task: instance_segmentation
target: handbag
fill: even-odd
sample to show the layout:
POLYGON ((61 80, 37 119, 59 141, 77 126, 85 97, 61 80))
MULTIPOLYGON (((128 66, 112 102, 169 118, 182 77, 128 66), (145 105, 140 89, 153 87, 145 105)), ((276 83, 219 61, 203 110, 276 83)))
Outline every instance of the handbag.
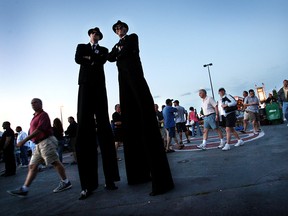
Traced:
POLYGON ((224 109, 226 113, 234 111, 236 111, 238 108, 236 104, 235 106, 231 106, 231 107, 228 106, 224 108, 224 109))
MULTIPOLYGON (((234 100, 235 102, 236 100, 236 105, 234 106, 229 106, 231 107, 228 106, 224 107, 224 109, 226 113, 231 112, 238 110, 237 101, 234 97, 230 95, 234 100)), ((232 102, 226 97, 222 99, 222 103, 225 103, 225 101, 232 102)))

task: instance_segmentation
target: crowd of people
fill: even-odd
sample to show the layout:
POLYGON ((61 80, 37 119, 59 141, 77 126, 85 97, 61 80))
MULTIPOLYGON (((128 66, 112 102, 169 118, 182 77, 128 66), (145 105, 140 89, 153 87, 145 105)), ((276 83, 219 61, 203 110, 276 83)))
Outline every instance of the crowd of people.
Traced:
MULTIPOLYGON (((22 126, 17 126, 15 129, 16 133, 14 133, 14 130, 10 128, 11 124, 7 121, 3 122, 2 126, 5 131, 3 137, 1 133, 0 141, 2 137, 3 142, 1 145, 0 156, 0 160, 3 161, 6 156, 3 155, 4 149, 6 149, 4 142, 8 133, 9 132, 14 134, 14 141, 10 144, 14 143, 14 149, 10 152, 14 155, 16 167, 27 168, 29 164, 30 159, 35 149, 36 145, 33 141, 29 140, 19 147, 16 146, 16 144, 23 140, 28 136, 26 132, 22 130, 22 126)), ((55 118, 53 121, 52 131, 58 142, 56 143, 58 144, 57 151, 60 161, 63 162, 63 151, 65 150, 70 152, 75 153, 73 149, 73 138, 76 137, 77 128, 77 124, 72 116, 68 118, 69 125, 66 131, 63 130, 62 123, 59 118, 55 118), (70 123, 71 119, 74 121, 70 123), (73 127, 75 129, 70 129, 73 127), (74 132, 70 131, 73 130, 74 132)), ((2 173, 1 176, 8 176, 6 173, 2 173)), ((76 164, 74 161, 70 164, 76 164)), ((10 138, 6 139, 10 141, 10 138)), ((10 157, 8 154, 8 158, 10 157)), ((14 159, 13 162, 14 164, 14 159)))
MULTIPOLYGON (((237 123, 243 125, 243 129, 239 131, 242 133, 246 133, 249 122, 251 122, 253 133, 257 135, 261 131, 260 124, 260 102, 253 89, 243 91, 243 100, 240 107, 238 106, 238 102, 234 97, 229 94, 227 94, 225 88, 220 88, 218 91, 220 98, 217 102, 213 98, 208 96, 205 89, 199 89, 199 95, 202 100, 201 111, 199 116, 193 106, 189 108, 190 112, 188 113, 183 107, 179 106, 179 100, 166 99, 166 105, 162 105, 162 112, 158 111, 159 106, 155 103, 155 110, 163 140, 166 152, 168 153, 176 151, 173 149, 183 149, 182 134, 185 132, 187 143, 190 143, 189 132, 187 128, 191 127, 191 136, 195 137, 197 131, 200 136, 203 136, 203 143, 197 146, 199 148, 205 150, 206 148, 209 130, 211 129, 216 131, 220 139, 218 148, 220 148, 224 151, 230 150, 231 140, 231 135, 234 135, 237 140, 236 147, 244 145, 244 141, 239 136, 235 129, 237 123), (238 121, 236 112, 237 110, 243 112, 243 118, 242 123, 238 121), (226 136, 226 143, 223 135, 222 128, 225 128, 226 136), (174 148, 171 143, 172 139, 174 140, 174 148), (203 132, 202 131, 199 122, 201 121, 203 132), (176 135, 178 132, 179 142, 176 135), (171 106, 173 101, 174 107, 171 106)), ((285 78, 283 82, 283 86, 277 93, 278 97, 275 97, 271 92, 265 101, 265 105, 272 103, 277 103, 283 114, 283 119, 288 119, 288 82, 285 78)))
MULTIPOLYGON (((120 180, 118 161, 123 160, 117 156, 117 149, 123 145, 127 181, 130 186, 152 181, 151 196, 165 193, 175 188, 166 153, 175 152, 174 148, 180 150, 185 147, 184 140, 189 145, 191 136, 203 136, 202 144, 198 145, 198 149, 206 149, 209 130, 213 129, 219 134, 219 147, 224 151, 230 150, 232 134, 237 140, 236 147, 243 146, 244 142, 235 130, 237 101, 222 88, 218 91, 220 98, 217 102, 213 98, 208 96, 205 89, 199 89, 199 96, 202 102, 200 116, 194 107, 189 108, 190 112, 180 105, 179 100, 167 99, 160 112, 158 106, 154 102, 144 75, 139 55, 138 37, 135 33, 127 35, 129 28, 127 24, 119 20, 112 26, 112 30, 120 39, 111 50, 99 45, 103 35, 98 27, 88 29, 89 43, 85 44, 78 44, 75 56, 75 62, 80 65, 78 84, 77 124, 73 117, 68 118, 69 126, 65 132, 60 118, 55 118, 51 126, 49 115, 43 110, 41 98, 33 98, 31 102, 32 108, 35 112, 30 124, 30 128, 27 135, 20 126, 16 126, 17 138, 9 122, 5 121, 2 126, 5 131, 2 135, 0 146, 3 152, 5 167, 4 177, 16 175, 17 158, 22 167, 28 167, 28 173, 23 185, 15 190, 7 190, 9 194, 16 196, 27 196, 30 186, 35 178, 40 164, 50 164, 54 167, 60 178, 60 184, 52 191, 56 193, 72 188, 72 185, 66 174, 63 164, 63 153, 65 137, 69 139, 74 161, 73 164, 77 164, 81 188, 79 200, 86 199, 98 188, 98 148, 100 149, 106 190, 117 190, 115 183, 120 180), (104 68, 105 61, 115 62, 118 69, 119 83, 120 103, 115 105, 115 112, 110 123, 108 112, 108 107, 104 68), (225 128, 226 134, 226 143, 221 128, 225 128), (32 157, 28 156, 29 148, 32 148, 32 157), (203 122, 203 132, 200 126, 200 121, 203 122), (191 135, 186 124, 191 126, 191 135), (135 127, 135 118, 137 118, 137 127, 135 127), (19 153, 19 157, 14 156, 19 153)), ((259 117, 259 101, 252 88, 244 99, 244 133, 246 132, 248 122, 252 121, 254 134, 260 131, 259 117)), ((287 120, 288 118, 288 81, 284 79, 283 86, 278 93, 280 105, 287 120)), ((274 98, 269 96, 269 102, 275 102, 274 98)))
MULTIPOLYGON (((80 65, 78 84, 77 127, 76 135, 67 129, 66 134, 70 140, 72 148, 75 153, 75 163, 77 163, 81 189, 79 200, 88 198, 98 186, 98 146, 100 150, 105 180, 105 189, 110 190, 119 189, 114 183, 120 180, 116 150, 123 141, 127 181, 129 185, 139 184, 147 182, 152 182, 151 196, 165 193, 175 187, 172 176, 155 115, 153 99, 145 79, 139 55, 138 35, 134 34, 127 35, 129 28, 127 24, 119 20, 111 28, 120 39, 109 53, 105 47, 99 45, 99 41, 103 39, 103 35, 98 27, 88 29, 88 35, 90 40, 88 44, 78 44, 75 56, 75 62, 80 65), (116 63, 119 74, 119 86, 122 121, 115 114, 113 122, 114 129, 113 131, 109 120, 107 96, 104 69, 104 65, 107 61, 116 63), (134 126, 135 115, 137 116, 140 129, 134 126)), ((37 167, 43 163, 52 165, 60 176, 60 184, 52 192, 58 192, 66 190, 73 186, 66 175, 65 169, 62 163, 63 159, 63 126, 57 117, 53 122, 53 128, 48 115, 42 108, 42 101, 38 98, 34 98, 31 103, 35 113, 30 125, 29 134, 15 145, 14 138, 14 133, 8 121, 3 124, 4 131, 1 141, 4 151, 4 160, 7 165, 4 176, 16 175, 14 149, 22 146, 29 141, 35 143, 35 148, 30 159, 27 176, 23 185, 15 190, 7 190, 9 194, 16 196, 27 196, 30 186, 38 171, 37 167)))

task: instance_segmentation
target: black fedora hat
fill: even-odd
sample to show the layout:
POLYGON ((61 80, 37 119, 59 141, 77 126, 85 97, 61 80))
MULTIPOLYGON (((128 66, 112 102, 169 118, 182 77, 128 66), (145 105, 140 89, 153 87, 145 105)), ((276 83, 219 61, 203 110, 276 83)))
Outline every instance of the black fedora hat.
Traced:
POLYGON ((119 20, 118 19, 117 23, 115 23, 112 27, 113 30, 116 34, 116 26, 121 25, 125 27, 125 29, 126 27, 128 32, 129 28, 127 24, 119 20))
POLYGON ((101 40, 103 37, 103 35, 98 27, 94 27, 96 28, 89 29, 88 32, 89 37, 91 33, 96 31, 99 36, 99 40, 101 40))

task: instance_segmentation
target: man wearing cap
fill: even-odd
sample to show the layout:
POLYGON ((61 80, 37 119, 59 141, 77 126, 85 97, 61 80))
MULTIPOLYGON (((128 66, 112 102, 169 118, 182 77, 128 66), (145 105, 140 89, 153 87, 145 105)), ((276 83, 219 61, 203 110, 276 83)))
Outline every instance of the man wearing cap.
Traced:
POLYGON ((90 38, 90 42, 87 44, 79 44, 76 51, 75 58, 76 63, 80 65, 79 77, 78 82, 79 86, 78 97, 78 112, 77 114, 78 130, 76 141, 76 151, 79 174, 82 190, 79 199, 86 199, 98 186, 98 167, 97 148, 99 143, 102 156, 103 166, 103 170, 105 178, 105 189, 112 190, 118 189, 113 182, 120 180, 115 147, 114 145, 113 134, 110 124, 108 110, 107 94, 106 89, 104 69, 104 65, 107 59, 108 49, 99 45, 98 43, 103 37, 103 35, 98 27, 89 29, 88 34, 90 38), (97 125, 97 132, 96 129, 96 123, 97 125))
POLYGON ((145 79, 139 55, 138 35, 134 34, 127 35, 129 26, 120 20, 112 26, 113 31, 119 36, 120 40, 113 48, 107 57, 110 62, 116 62, 118 69, 119 88, 123 131, 124 136, 123 140, 127 179, 129 185, 143 183, 152 180, 152 191, 149 195, 156 195, 164 193, 172 189, 174 185, 162 138, 158 126, 157 118, 155 117, 154 102, 148 86, 145 79))

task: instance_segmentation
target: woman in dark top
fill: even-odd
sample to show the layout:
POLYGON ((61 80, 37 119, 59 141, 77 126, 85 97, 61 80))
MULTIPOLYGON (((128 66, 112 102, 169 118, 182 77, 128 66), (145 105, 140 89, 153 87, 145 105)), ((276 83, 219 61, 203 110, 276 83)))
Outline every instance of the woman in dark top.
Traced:
POLYGON ((55 118, 53 122, 53 128, 52 126, 53 131, 53 135, 57 138, 58 142, 58 153, 59 159, 62 163, 63 157, 64 142, 64 138, 63 134, 64 132, 62 124, 59 118, 55 118))
MULTIPOLYGON (((113 127, 113 131, 115 144, 116 152, 117 153, 118 148, 119 148, 123 141, 123 135, 122 122, 121 111, 120 104, 116 104, 115 107, 115 111, 112 115, 113 127)), ((122 159, 118 157, 117 158, 119 162, 122 159)))

